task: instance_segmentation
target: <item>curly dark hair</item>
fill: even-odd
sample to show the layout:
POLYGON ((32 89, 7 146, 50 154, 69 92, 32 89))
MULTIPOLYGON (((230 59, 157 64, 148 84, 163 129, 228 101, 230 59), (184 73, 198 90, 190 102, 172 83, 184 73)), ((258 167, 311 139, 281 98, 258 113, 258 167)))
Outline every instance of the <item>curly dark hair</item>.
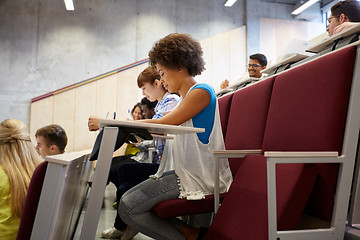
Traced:
POLYGON ((163 38, 156 42, 152 48, 149 53, 150 65, 155 67, 157 63, 158 63, 165 67, 170 69, 177 70, 183 68, 187 69, 188 73, 192 76, 200 75, 203 70, 205 70, 205 63, 202 57, 203 53, 200 43, 194 39, 188 34, 172 33, 163 38))

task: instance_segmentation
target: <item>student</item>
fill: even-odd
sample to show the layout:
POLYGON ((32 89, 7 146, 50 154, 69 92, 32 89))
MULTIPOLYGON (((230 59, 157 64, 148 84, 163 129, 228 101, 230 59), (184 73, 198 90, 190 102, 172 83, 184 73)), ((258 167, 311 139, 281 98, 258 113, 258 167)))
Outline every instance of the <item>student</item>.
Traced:
POLYGON ((143 112, 143 119, 151 119, 155 114, 155 108, 158 102, 159 101, 152 101, 154 102, 149 101, 145 96, 143 99, 142 97, 141 104, 143 112))
MULTIPOLYGON (((152 119, 160 119, 175 108, 179 104, 180 98, 178 95, 169 93, 160 82, 160 76, 154 67, 149 66, 140 73, 137 80, 138 87, 142 89, 143 95, 150 101, 158 101, 158 102, 155 108, 155 114, 152 119)), ((149 176, 155 174, 159 166, 159 165, 165 145, 165 140, 159 139, 154 139, 155 145, 156 153, 154 163, 141 163, 137 162, 131 163, 126 163, 119 167, 119 171, 118 175, 119 179, 119 185, 117 189, 117 204, 121 197, 126 191, 145 180, 149 178, 149 176)), ((118 238, 122 236, 127 226, 121 219, 118 213, 115 220, 114 226, 106 230, 102 234, 102 238, 118 238)), ((130 237, 125 235, 124 238, 128 238, 130 237)))
MULTIPOLYGON (((265 55, 258 53, 249 56, 248 73, 248 77, 255 78, 262 78, 266 76, 260 72, 265 69, 267 65, 267 59, 265 55)), ((220 89, 224 89, 228 87, 229 86, 229 82, 230 81, 226 80, 222 82, 220 86, 220 89)))
POLYGON ((18 229, 28 188, 32 174, 37 166, 42 160, 31 142, 28 130, 24 123, 19 120, 8 119, 0 122, 0 205, 0 239, 16 239, 18 229))
POLYGON ((263 76, 263 75, 260 71, 264 70, 266 68, 267 64, 267 59, 265 55, 258 53, 249 56, 249 60, 248 69, 249 77, 256 78, 262 78, 263 76))
POLYGON ((38 129, 35 134, 36 140, 37 141, 36 150, 40 156, 41 156, 44 160, 46 156, 51 155, 61 154, 65 152, 65 148, 67 144, 67 136, 65 130, 60 126, 56 124, 52 124, 48 125, 38 129))
POLYGON ((130 115, 128 120, 138 120, 142 119, 143 113, 142 106, 141 108, 141 103, 139 102, 135 104, 131 111, 131 115, 130 115))
MULTIPOLYGON (((143 113, 142 107, 140 102, 139 102, 135 104, 131 111, 131 115, 130 115, 128 120, 138 120, 142 119, 143 113)), ((136 144, 138 143, 129 143, 126 148, 125 151, 125 155, 134 155, 139 152, 140 152, 140 149, 136 147, 136 144)))
MULTIPOLYGON (((155 239, 186 239, 197 236, 199 231, 185 225, 176 218, 172 219, 160 219, 150 211, 156 204, 162 201, 176 198, 201 199, 206 195, 213 194, 214 190, 214 162, 213 150, 225 150, 221 128, 217 101, 215 91, 207 84, 197 84, 193 77, 202 73, 205 64, 202 58, 203 53, 200 44, 189 35, 175 33, 167 36, 157 42, 149 53, 150 64, 156 67, 163 81, 169 92, 178 92, 182 98, 180 104, 170 113, 159 119, 142 120, 149 123, 166 124, 205 128, 205 133, 176 135, 173 141, 173 151, 175 171, 167 172, 158 179, 149 179, 137 185, 125 193, 121 199, 119 213, 123 221, 129 224, 121 240, 131 239, 134 234, 130 234, 129 238, 123 238, 129 233, 139 231, 155 239)), ((227 159, 220 162, 220 192, 227 192, 232 181, 232 177, 227 159)))
POLYGON ((331 13, 329 18, 328 19, 328 25, 327 30, 328 34, 330 37, 335 34, 340 32, 352 26, 358 22, 360 22, 360 4, 358 1, 354 0, 344 0, 346 1, 341 1, 337 3, 331 7, 331 13))

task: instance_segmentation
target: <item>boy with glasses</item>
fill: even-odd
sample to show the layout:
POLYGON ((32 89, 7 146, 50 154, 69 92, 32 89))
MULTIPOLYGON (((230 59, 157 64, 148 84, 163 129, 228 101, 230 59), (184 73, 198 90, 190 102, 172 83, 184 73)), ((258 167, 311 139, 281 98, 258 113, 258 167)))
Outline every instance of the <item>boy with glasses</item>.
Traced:
POLYGON ((263 77, 262 73, 260 71, 266 68, 267 64, 267 59, 265 55, 258 53, 259 54, 254 54, 249 57, 249 61, 248 68, 249 77, 255 78, 259 78, 263 77))
MULTIPOLYGON (((265 76, 260 72, 267 67, 267 59, 265 55, 258 53, 249 56, 249 64, 247 65, 248 69, 248 76, 252 78, 262 78, 265 76)), ((220 89, 224 89, 228 87, 229 86, 229 82, 230 81, 226 80, 222 82, 220 86, 220 89)))

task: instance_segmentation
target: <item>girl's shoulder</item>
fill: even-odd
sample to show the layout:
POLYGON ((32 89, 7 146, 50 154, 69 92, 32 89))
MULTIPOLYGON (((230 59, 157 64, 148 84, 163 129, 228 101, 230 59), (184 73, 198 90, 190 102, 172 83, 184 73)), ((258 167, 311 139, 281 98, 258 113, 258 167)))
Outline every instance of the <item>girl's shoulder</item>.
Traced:
POLYGON ((212 86, 207 83, 198 83, 194 85, 191 89, 191 90, 194 89, 200 89, 198 88, 213 92, 214 90, 212 86))
POLYGON ((174 93, 170 93, 168 92, 164 95, 163 99, 165 100, 178 101, 180 100, 180 96, 174 93))
POLYGON ((8 192, 9 190, 9 181, 8 177, 6 173, 3 169, 1 165, 0 168, 0 193, 3 194, 5 193, 2 191, 8 192))
POLYGON ((0 164, 0 178, 5 175, 6 177, 7 175, 4 170, 2 166, 0 164))
POLYGON ((208 92, 210 96, 216 96, 216 94, 214 88, 210 85, 206 83, 198 83, 194 85, 190 90, 190 91, 196 89, 202 89, 208 92))

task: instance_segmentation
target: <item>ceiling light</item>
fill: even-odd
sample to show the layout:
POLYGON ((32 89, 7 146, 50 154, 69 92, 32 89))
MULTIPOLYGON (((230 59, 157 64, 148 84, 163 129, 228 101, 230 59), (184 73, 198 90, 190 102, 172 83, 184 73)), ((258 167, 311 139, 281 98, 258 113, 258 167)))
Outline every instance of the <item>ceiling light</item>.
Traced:
POLYGON ((297 15, 299 14, 314 4, 320 0, 310 0, 304 3, 299 5, 292 13, 293 15, 297 15))
POLYGON ((227 1, 224 5, 224 6, 229 7, 230 7, 238 0, 227 0, 227 1))
POLYGON ((73 0, 64 0, 65 4, 66 10, 70 11, 74 11, 74 5, 73 0))

